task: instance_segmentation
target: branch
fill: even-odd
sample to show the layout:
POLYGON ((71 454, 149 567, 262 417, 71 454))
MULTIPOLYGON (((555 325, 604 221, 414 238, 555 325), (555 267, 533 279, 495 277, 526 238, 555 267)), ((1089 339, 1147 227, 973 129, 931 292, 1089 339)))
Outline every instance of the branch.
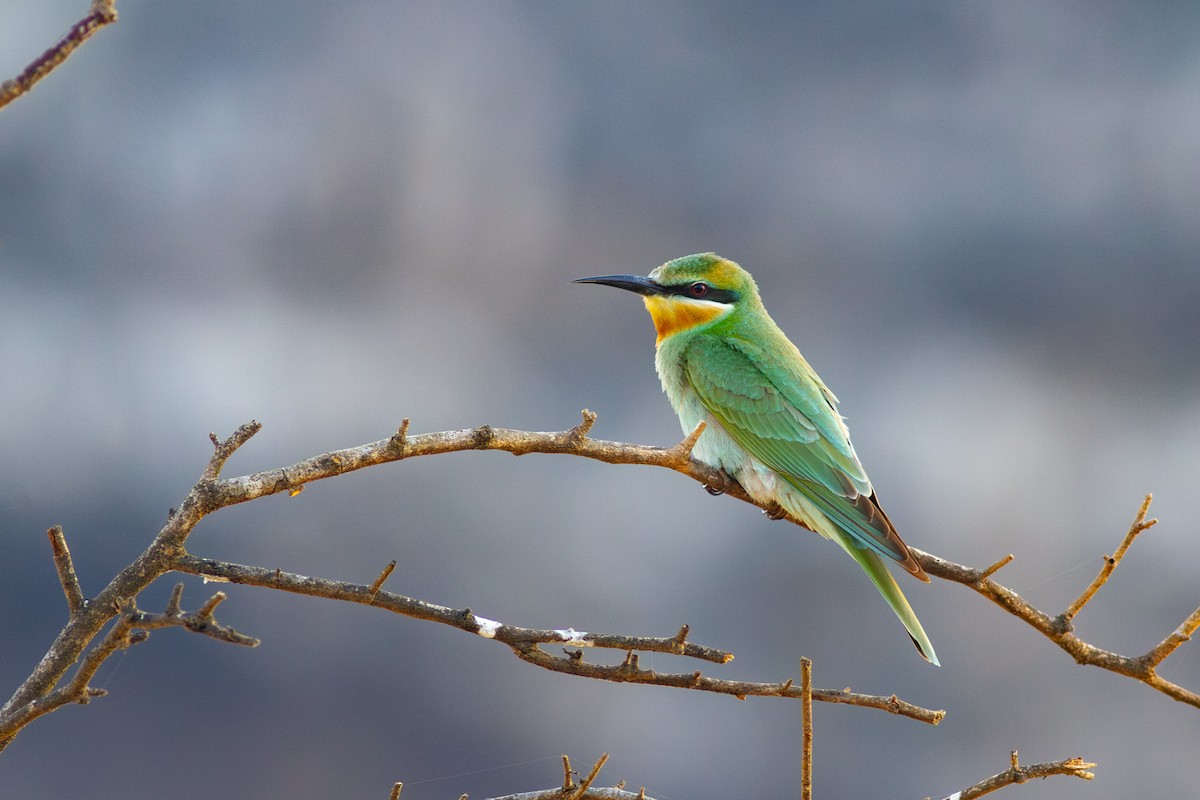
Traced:
MULTIPOLYGON (((562 432, 532 432, 487 426, 412 436, 407 418, 392 436, 372 443, 318 455, 289 466, 232 478, 219 478, 228 459, 262 428, 258 422, 249 422, 224 441, 213 435, 214 453, 201 476, 144 552, 91 600, 74 612, 44 657, 0 711, 0 719, 50 693, 102 628, 119 612, 121 598, 135 597, 150 583, 168 571, 215 570, 221 562, 196 563, 186 552, 186 539, 204 517, 220 509, 281 492, 298 493, 307 483, 376 465, 413 457, 468 450, 503 450, 514 454, 551 453, 581 456, 610 463, 651 465, 668 468, 693 478, 715 494, 724 494, 754 504, 741 486, 729 476, 690 457, 702 425, 673 447, 664 448, 592 439, 588 436, 597 416, 585 408, 579 425, 562 432)), ((716 680, 700 674, 662 674, 640 669, 631 654, 621 666, 589 665, 578 655, 554 656, 539 647, 550 642, 658 652, 660 647, 684 647, 683 655, 704 658, 696 653, 707 651, 720 664, 728 654, 677 640, 626 637, 574 636, 573 630, 544 632, 539 640, 524 629, 472 618, 475 633, 504 640, 521 658, 549 669, 601 679, 686 687, 738 696, 800 696, 790 680, 779 684, 716 680)), ((1041 631, 1078 660, 1133 677, 1176 699, 1200 707, 1200 696, 1158 677, 1154 668, 1200 627, 1200 608, 1146 655, 1132 659, 1095 648, 1072 635, 1067 617, 1051 618, 990 577, 1009 560, 1004 558, 984 570, 974 569, 910 548, 927 573, 965 584, 1041 631)), ((339 599, 375 603, 384 596, 409 607, 408 615, 429 620, 447 611, 463 615, 458 627, 467 629, 466 610, 460 612, 378 590, 386 576, 381 574, 376 586, 344 585, 333 590, 339 599)), ((922 709, 893 697, 878 697, 816 689, 814 699, 878 708, 936 724, 945 712, 922 709)), ((271 586, 270 574, 282 580, 283 573, 245 566, 245 580, 271 586)), ((0 737, 0 751, 11 740, 0 737)), ((780 509, 762 508, 776 517, 780 509)), ((298 581, 315 581, 292 575, 298 581)))
POLYGON ((1145 520, 1153 495, 1147 494, 1134 520, 1121 544, 1112 556, 1104 555, 1103 565, 1098 575, 1082 594, 1059 616, 1060 626, 1067 627, 1078 613, 1106 582, 1122 559, 1137 535, 1157 523, 1157 519, 1145 520))
POLYGON ((108 691, 91 687, 89 683, 102 663, 117 651, 146 640, 151 630, 169 627, 178 627, 223 641, 249 646, 257 646, 258 640, 241 634, 216 622, 212 615, 213 610, 226 596, 219 591, 194 613, 186 614, 179 609, 179 601, 183 586, 179 584, 175 589, 164 613, 152 614, 140 611, 132 598, 122 601, 119 617, 102 641, 88 652, 73 677, 68 683, 44 696, 31 701, 0 717, 0 739, 8 739, 30 722, 69 703, 87 704, 93 698, 105 696, 108 691))
MULTIPOLYGON (((9 720, 12 715, 40 698, 46 698, 105 625, 121 612, 127 599, 136 597, 153 581, 170 570, 173 559, 185 553, 184 542, 203 517, 220 507, 211 497, 211 487, 225 461, 261 427, 256 421, 242 426, 223 443, 213 436, 215 451, 200 479, 186 495, 178 510, 171 509, 166 523, 145 551, 113 578, 96 597, 74 609, 65 625, 40 661, 0 710, 0 723, 9 720)), ((0 734, 0 750, 4 749, 12 739, 10 734, 0 734)), ((74 588, 63 584, 70 604, 74 588)))
POLYGON ((562 786, 544 790, 513 794, 490 798, 487 800, 655 800, 645 794, 644 788, 636 794, 625 790, 623 781, 611 788, 592 788, 592 784, 610 755, 604 753, 594 764, 588 776, 576 785, 572 777, 577 774, 572 770, 568 756, 563 755, 564 780, 562 786))
POLYGON ((1088 588, 1061 614, 1052 616, 1038 609, 1015 592, 992 579, 993 574, 1011 560, 1011 555, 982 570, 955 563, 910 547, 910 551, 928 574, 967 586, 1033 627, 1073 657, 1077 663, 1091 665, 1135 679, 1176 700, 1200 708, 1200 694, 1184 688, 1161 677, 1156 671, 1156 667, 1200 628, 1200 607, 1195 611, 1175 630, 1144 655, 1128 657, 1102 649, 1084 641, 1074 634, 1072 620, 1109 578, 1137 535, 1155 524, 1158 520, 1146 518, 1153 495, 1147 494, 1121 545, 1113 556, 1106 556, 1100 573, 1088 588))
POLYGON ((15 79, 7 80, 0 84, 0 109, 31 89, 34 85, 57 67, 79 46, 101 28, 117 20, 114 0, 93 0, 88 14, 72 26, 66 35, 29 65, 15 79))
MULTIPOLYGON (((649 465, 668 468, 693 478, 715 494, 725 494, 760 507, 771 516, 805 527, 801 522, 755 502, 733 478, 691 457, 691 451, 703 428, 699 427, 674 447, 661 448, 587 438, 596 419, 595 413, 584 409, 581 424, 567 431, 548 433, 486 427, 409 436, 407 419, 393 437, 368 444, 317 456, 287 467, 214 482, 212 489, 214 503, 221 507, 284 491, 297 491, 304 484, 382 463, 414 457, 467 450, 503 450, 513 454, 546 453, 569 454, 612 463, 649 465)), ((1082 664, 1091 664, 1135 679, 1179 701, 1200 707, 1200 695, 1159 677, 1154 668, 1200 627, 1200 608, 1150 652, 1133 658, 1105 651, 1078 638, 1072 632, 1071 619, 1101 586, 1128 548, 1134 536, 1156 523, 1145 519, 1150 499, 1149 494, 1122 546, 1086 592, 1065 612, 1054 618, 1034 607, 1014 592, 993 580, 991 576, 1011 560, 1010 555, 982 570, 968 567, 910 547, 911 552, 927 573, 968 586, 1043 633, 1082 664)))
POLYGON ((972 800, 1009 785, 1023 783, 1031 779, 1044 778, 1054 775, 1074 776, 1086 780, 1093 780, 1095 776, 1090 770, 1097 764, 1086 762, 1079 757, 1056 762, 1048 762, 1021 767, 1018 762, 1018 753, 1014 750, 1011 754, 1011 765, 1009 769, 964 789, 949 796, 944 800, 972 800))
POLYGON ((801 674, 802 712, 802 747, 801 770, 801 800, 812 800, 812 752, 813 736, 812 713, 812 687, 811 683, 812 663, 810 659, 801 658, 800 663, 801 674))
MULTIPOLYGON (((276 569, 243 565, 185 554, 174 561, 173 570, 201 577, 372 606, 417 619, 436 622, 503 643, 521 659, 551 671, 622 683, 638 683, 696 690, 731 695, 743 700, 749 696, 803 698, 803 692, 790 681, 771 683, 726 680, 708 677, 698 671, 683 673, 662 673, 640 667, 636 651, 673 654, 721 665, 733 659, 733 654, 687 641, 688 627, 684 625, 674 637, 665 638, 582 632, 574 629, 538 629, 506 624, 477 615, 469 609, 456 609, 381 590, 374 584, 357 584, 295 574, 276 569), (609 665, 585 662, 582 649, 565 650, 562 656, 546 652, 541 645, 564 645, 576 648, 595 648, 623 651, 627 654, 621 664, 609 665)), ((814 700, 873 708, 936 725, 946 712, 922 708, 892 696, 887 697, 859 694, 844 690, 813 689, 814 700)))
POLYGON ((53 558, 58 576, 66 597, 69 612, 72 616, 80 611, 86 603, 61 526, 55 526, 47 530, 51 543, 53 558))

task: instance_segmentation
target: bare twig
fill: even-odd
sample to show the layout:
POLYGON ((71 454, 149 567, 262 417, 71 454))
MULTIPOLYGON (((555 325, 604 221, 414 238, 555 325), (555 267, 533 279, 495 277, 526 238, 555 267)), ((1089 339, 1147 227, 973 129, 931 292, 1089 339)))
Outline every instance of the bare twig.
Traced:
POLYGON ((16 78, 0 83, 0 109, 31 89, 34 85, 57 67, 80 45, 101 28, 117 20, 114 0, 93 0, 87 15, 73 25, 66 35, 24 69, 16 78))
POLYGON ((371 585, 369 591, 369 596, 373 598, 379 591, 384 583, 392 573, 397 565, 397 560, 392 560, 385 567, 375 581, 371 585))
POLYGON ((574 789, 575 785, 573 779, 574 774, 568 754, 563 754, 561 757, 563 767, 564 775, 561 793, 565 795, 568 792, 574 789))
POLYGON ((609 757, 609 753, 604 753, 594 764, 588 776, 577 785, 573 779, 574 773, 568 755, 562 755, 564 777, 562 786, 550 789, 493 797, 488 800, 654 800, 646 795, 644 788, 637 794, 623 790, 624 782, 620 782, 617 786, 609 788, 592 788, 592 784, 609 757))
POLYGON ((1157 519, 1145 520, 1152 498, 1152 494, 1147 494, 1144 499, 1134 520, 1121 544, 1112 556, 1104 556, 1102 568, 1097 576, 1087 588, 1059 617, 1064 626, 1068 625, 1078 613, 1104 584, 1120 562, 1137 535, 1157 523, 1157 519))
MULTIPOLYGON (((573 647, 665 653, 721 664, 731 661, 731 653, 686 641, 686 630, 665 638, 582 632, 571 629, 536 629, 496 622, 464 609, 456 609, 380 590, 372 594, 370 586, 290 573, 281 570, 236 564, 189 555, 180 556, 172 566, 176 571, 243 584, 375 606, 401 615, 437 622, 507 644, 520 659, 552 671, 623 683, 639 683, 720 693, 743 699, 750 696, 801 698, 801 690, 789 681, 782 683, 764 683, 715 679, 698 672, 662 673, 640 668, 635 657, 614 666, 585 662, 580 649, 561 656, 549 653, 539 645, 568 645, 573 647)), ((893 695, 886 697, 860 694, 842 690, 813 689, 814 700, 873 708, 936 725, 945 716, 945 711, 926 709, 904 701, 893 695)))
POLYGON ((587 777, 582 780, 579 786, 574 792, 567 796, 566 800, 582 800, 609 757, 609 753, 603 753, 595 763, 592 768, 587 777))
POLYGON ((1019 765, 1017 751, 1012 751, 1010 758, 1011 764, 1009 769, 950 795, 944 800, 972 800, 1009 785, 1023 783, 1031 779, 1046 778, 1055 775, 1072 776, 1091 781, 1095 776, 1090 770, 1097 765, 1078 758, 1072 758, 1061 761, 1036 764, 1023 767, 1019 765))
POLYGON ((1120 548, 1095 581, 1066 612, 1054 617, 1038 609, 1012 590, 998 583, 989 576, 1008 560, 1003 559, 985 570, 975 569, 940 558, 911 547, 910 551, 928 574, 965 585, 1033 627, 1073 657, 1077 663, 1094 666, 1135 679, 1176 700, 1200 708, 1200 694, 1168 681, 1157 674, 1156 667, 1200 628, 1200 609, 1196 610, 1174 631, 1148 652, 1137 657, 1128 657, 1102 649, 1084 641, 1074 634, 1069 612, 1077 612, 1106 580, 1137 534, 1155 524, 1157 520, 1146 520, 1151 496, 1147 495, 1120 548))
POLYGON ((74 616, 86 603, 61 526, 54 526, 47 531, 52 547, 53 558, 58 576, 66 597, 69 613, 74 616))
POLYGON ((150 614, 139 610, 133 599, 122 600, 118 618, 102 641, 89 651, 69 682, 53 691, 0 716, 0 739, 9 738, 30 722, 69 703, 88 703, 92 698, 106 695, 106 690, 92 688, 89 683, 102 663, 117 651, 145 640, 150 630, 168 627, 180 627, 224 641, 254 647, 260 642, 212 620, 211 611, 224 597, 223 593, 218 593, 194 614, 184 614, 178 610, 178 599, 174 594, 166 612, 159 614, 150 614))
MULTIPOLYGON (((686 642, 686 631, 671 639, 580 634, 572 630, 542 631, 537 634, 459 611, 388 593, 369 585, 337 584, 264 569, 196 559, 184 549, 191 531, 206 515, 227 507, 281 492, 295 493, 307 483, 406 458, 469 450, 502 450, 513 454, 548 453, 575 455, 611 463, 652 465, 675 470, 696 480, 711 491, 754 503, 738 483, 722 472, 697 461, 689 455, 702 429, 698 428, 673 447, 651 447, 589 438, 596 414, 585 410, 578 426, 561 432, 533 432, 486 426, 410 436, 406 419, 394 435, 376 442, 320 455, 280 468, 233 478, 219 477, 227 460, 262 427, 257 422, 245 424, 223 442, 213 435, 214 453, 203 473, 145 551, 72 616, 39 663, 0 711, 0 720, 37 699, 46 697, 118 610, 122 598, 134 597, 159 576, 173 570, 209 575, 249 583, 380 606, 415 617, 447 622, 440 616, 457 613, 455 627, 505 642, 523 659, 548 669, 600 679, 684 687, 735 695, 799 697, 800 690, 793 685, 716 680, 698 673, 662 674, 638 668, 635 656, 618 666, 586 663, 580 651, 562 657, 547 653, 540 645, 556 642, 573 646, 612 647, 628 651, 669 652, 724 664, 732 655, 686 642)), ((1007 557, 981 571, 910 548, 927 573, 966 585, 1040 631, 1079 661, 1132 677, 1176 699, 1200 707, 1200 696, 1156 675, 1155 667, 1200 628, 1200 609, 1144 656, 1129 658, 1093 647, 1072 634, 1068 618, 1049 616, 991 577, 1008 561, 1007 557)), ((920 708, 896 699, 814 689, 814 699, 878 708, 936 724, 944 713, 920 708)), ((1149 527, 1143 515, 1134 526, 1149 527)), ((0 750, 9 741, 0 735, 0 750)))
POLYGON ((801 777, 801 800, 812 800, 812 748, 813 738, 812 715, 812 661, 807 658, 800 658, 801 680, 802 742, 801 777))
MULTIPOLYGON (((392 438, 311 458, 288 467, 214 482, 212 489, 217 507, 244 502, 297 485, 404 458, 473 449, 502 450, 518 455, 533 453, 563 453, 614 463, 658 466, 682 472, 711 490, 758 506, 730 476, 690 457, 699 429, 670 449, 592 439, 588 435, 595 421, 595 413, 584 409, 582 422, 576 428, 556 433, 519 431, 488 426, 412 436, 405 433, 403 449, 396 449, 392 438)), ((1134 659, 1105 651, 1081 640, 1070 631, 1070 619, 1041 612, 1011 590, 996 582, 991 576, 1011 560, 1006 556, 981 571, 909 547, 927 573, 968 586, 1041 631, 1080 663, 1091 664, 1138 680, 1173 698, 1200 707, 1200 695, 1160 678, 1153 668, 1200 627, 1200 609, 1152 651, 1134 659)), ((1134 523, 1139 532, 1152 524, 1141 513, 1134 523)), ((787 516, 787 520, 803 527, 799 521, 787 516)))

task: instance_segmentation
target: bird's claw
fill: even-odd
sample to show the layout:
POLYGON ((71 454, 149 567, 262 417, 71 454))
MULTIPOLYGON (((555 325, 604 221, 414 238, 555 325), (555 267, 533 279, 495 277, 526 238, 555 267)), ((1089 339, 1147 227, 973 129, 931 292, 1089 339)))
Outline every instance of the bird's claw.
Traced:
POLYGON ((763 509, 763 513, 771 520, 780 520, 787 516, 787 511, 781 506, 777 504, 773 504, 770 508, 763 509))
POLYGON ((704 489, 712 496, 719 496, 723 494, 725 490, 722 488, 708 485, 704 485, 704 489))

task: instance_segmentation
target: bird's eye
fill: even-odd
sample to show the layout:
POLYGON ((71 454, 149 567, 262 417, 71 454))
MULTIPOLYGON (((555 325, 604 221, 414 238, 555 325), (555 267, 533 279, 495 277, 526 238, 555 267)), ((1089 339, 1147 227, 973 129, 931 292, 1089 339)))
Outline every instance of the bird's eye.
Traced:
POLYGON ((708 294, 709 287, 706 283, 697 281, 699 282, 692 283, 689 289, 691 296, 698 298, 702 298, 708 294))

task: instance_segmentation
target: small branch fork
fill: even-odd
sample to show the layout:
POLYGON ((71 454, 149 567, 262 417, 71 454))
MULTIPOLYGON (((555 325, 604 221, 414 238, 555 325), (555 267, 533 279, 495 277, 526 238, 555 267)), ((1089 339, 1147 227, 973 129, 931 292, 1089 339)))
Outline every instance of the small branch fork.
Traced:
MULTIPOLYGON (((603 753, 593 766, 587 777, 577 784, 574 779, 579 773, 573 770, 568 755, 561 755, 565 777, 561 786, 548 789, 493 797, 486 800, 653 800, 643 787, 637 794, 626 790, 624 780, 610 788, 592 788, 592 784, 609 758, 609 753, 603 753)), ((943 800, 972 800, 1010 785, 1024 783, 1032 779, 1042 779, 1056 775, 1074 776, 1086 780, 1093 780, 1095 776, 1090 770, 1097 765, 1078 758, 1023 766, 1019 764, 1017 751, 1011 751, 1011 768, 950 795, 943 800)), ((390 800, 399 800, 404 784, 397 782, 390 792, 390 800)), ((802 784, 802 797, 811 799, 811 784, 802 784)), ((465 800, 466 794, 458 799, 465 800)))
MULTIPOLYGON (((702 672, 666 673, 640 668, 638 652, 668 653, 720 665, 733 660, 733 654, 688 641, 689 627, 684 625, 675 636, 665 638, 582 632, 571 629, 537 629, 505 624, 475 614, 469 609, 456 609, 384 591, 376 584, 354 584, 188 555, 178 558, 173 567, 177 571, 213 579, 368 605, 406 616, 439 623, 507 644, 520 659, 551 671, 602 680, 682 688, 731 695, 743 700, 750 696, 802 699, 802 691, 789 680, 773 683, 726 680, 706 676, 702 672), (625 651, 622 663, 610 665, 587 662, 584 658, 584 647, 625 651), (562 646, 563 655, 557 655, 542 648, 545 644, 562 646)), ((813 689, 814 700, 873 708, 936 725, 946 712, 923 708, 896 698, 861 694, 843 690, 813 689)))
POLYGON ((117 20, 117 13, 115 9, 115 0, 93 0, 88 13, 71 27, 68 33, 29 65, 16 78, 0 83, 0 109, 31 89, 34 85, 61 64, 79 46, 101 28, 117 20))
POLYGON ((35 719, 69 703, 87 704, 93 698, 106 696, 106 690, 91 687, 89 683, 102 663, 117 651, 146 640, 152 630, 170 627, 178 627, 226 642, 252 647, 259 645, 259 640, 246 636, 217 622, 213 616, 214 609, 226 598, 223 592, 217 592, 195 612, 185 613, 179 608, 184 584, 177 584, 163 613, 149 613, 139 610, 132 598, 122 599, 116 621, 102 640, 87 653, 71 680, 56 690, 16 708, 0 717, 0 739, 7 739, 35 719))
MULTIPOLYGON (((801 697, 801 691, 791 683, 759 683, 713 679, 699 672, 666 674, 640 668, 635 651, 668 652, 719 664, 729 660, 730 654, 688 642, 686 628, 670 639, 579 633, 571 629, 546 631, 507 625, 457 610, 382 591, 390 570, 385 570, 372 584, 349 584, 195 557, 186 551, 187 537, 205 516, 223 508, 282 492, 293 496, 309 483, 369 467, 412 457, 470 450, 503 450, 513 454, 548 453, 575 455, 610 463, 651 465, 668 468, 691 477, 712 491, 753 503, 734 479, 692 458, 691 451, 703 430, 703 424, 674 446, 665 448, 592 439, 588 437, 597 415, 584 409, 580 424, 563 432, 533 432, 482 426, 477 428, 412 435, 406 418, 392 436, 372 443, 318 455, 286 467, 225 479, 220 473, 233 454, 262 428, 259 422, 250 421, 224 440, 211 436, 215 450, 201 476, 147 548, 90 601, 79 587, 61 531, 49 531, 53 552, 70 617, 44 657, 0 711, 0 751, 20 726, 6 724, 30 704, 48 697, 102 628, 122 611, 124 599, 135 597, 149 584, 171 570, 378 606, 409 616, 441 622, 506 643, 522 659, 554 671, 614 681, 646 683, 730 694, 737 697, 760 696, 801 697), (589 664, 578 650, 555 656, 542 647, 551 644, 624 650, 627 656, 620 665, 589 664)), ((1200 707, 1200 696, 1161 679, 1153 669, 1200 627, 1200 608, 1148 654, 1132 660, 1083 643, 1070 630, 1070 622, 1096 590, 1092 588, 1056 619, 1036 609, 990 577, 1008 561, 1007 557, 980 571, 912 549, 927 573, 967 585, 1044 633, 1082 663, 1090 663, 1135 678, 1179 700, 1200 707)), ((817 689, 812 692, 814 700, 872 707, 936 724, 945 713, 914 706, 896 698, 817 689)), ((1148 529, 1144 507, 1133 527, 1148 529)), ((1112 559, 1109 574, 1128 547, 1126 543, 1112 559)))
MULTIPOLYGON (((175 571, 377 606, 412 617, 440 622, 506 643, 521 659, 554 671, 613 681, 645 683, 729 694, 738 697, 759 696, 800 697, 791 680, 776 684, 713 679, 698 671, 676 674, 640 669, 635 651, 670 653, 721 664, 733 658, 729 653, 688 642, 686 627, 670 639, 579 633, 571 629, 547 631, 511 626, 473 615, 469 609, 457 610, 383 591, 390 566, 370 584, 351 584, 195 557, 186 551, 186 539, 205 516, 226 507, 282 492, 294 496, 309 482, 408 457, 466 450, 505 450, 517 455, 534 452, 575 454, 611 463, 633 463, 667 467, 693 477, 712 489, 737 495, 741 488, 725 475, 693 460, 690 453, 704 426, 700 426, 676 446, 665 448, 624 444, 587 438, 597 415, 585 409, 580 425, 557 433, 519 431, 486 427, 411 436, 406 419, 394 435, 378 442, 316 456, 290 466, 234 478, 221 478, 222 469, 233 454, 262 428, 256 420, 245 424, 224 440, 210 433, 214 451, 200 478, 177 507, 170 510, 166 522, 147 549, 89 601, 80 588, 62 532, 56 527, 49 532, 55 563, 67 601, 69 618, 46 654, 0 710, 0 750, 33 718, 26 715, 54 693, 56 709, 65 702, 55 688, 105 625, 122 613, 126 602, 167 572, 175 571), (549 644, 617 649, 627 653, 620 665, 590 664, 582 658, 582 649, 555 656, 541 647, 549 644)), ((830 690, 813 690, 816 700, 871 707, 936 724, 945 712, 921 708, 898 699, 830 690)), ((146 630, 153 622, 139 618, 138 626, 146 630)), ((68 700, 79 697, 77 687, 68 700)))
POLYGON ((1184 688, 1161 677, 1156 668, 1200 628, 1200 608, 1192 612, 1182 624, 1146 653, 1135 657, 1123 656, 1091 645, 1074 634, 1073 620, 1111 576, 1137 536, 1157 523, 1157 519, 1146 519, 1153 496, 1147 493, 1120 546, 1112 556, 1105 555, 1099 573, 1087 588, 1060 614, 1052 616, 1036 608, 1013 591, 995 581, 991 576, 1012 560, 1011 554, 982 570, 969 568, 910 547, 911 552, 928 574, 965 585, 1033 627, 1073 657, 1077 663, 1091 665, 1135 679, 1176 700, 1200 708, 1200 694, 1184 688))
POLYGON ((1010 785, 1023 783, 1031 779, 1045 778, 1055 775, 1073 776, 1089 781, 1094 779, 1094 774, 1090 770, 1097 765, 1078 758, 1073 758, 1060 761, 1035 764, 1022 767, 1018 761, 1018 753, 1014 749, 1011 753, 1011 765, 1009 769, 948 796, 945 800, 972 800, 1010 785))

